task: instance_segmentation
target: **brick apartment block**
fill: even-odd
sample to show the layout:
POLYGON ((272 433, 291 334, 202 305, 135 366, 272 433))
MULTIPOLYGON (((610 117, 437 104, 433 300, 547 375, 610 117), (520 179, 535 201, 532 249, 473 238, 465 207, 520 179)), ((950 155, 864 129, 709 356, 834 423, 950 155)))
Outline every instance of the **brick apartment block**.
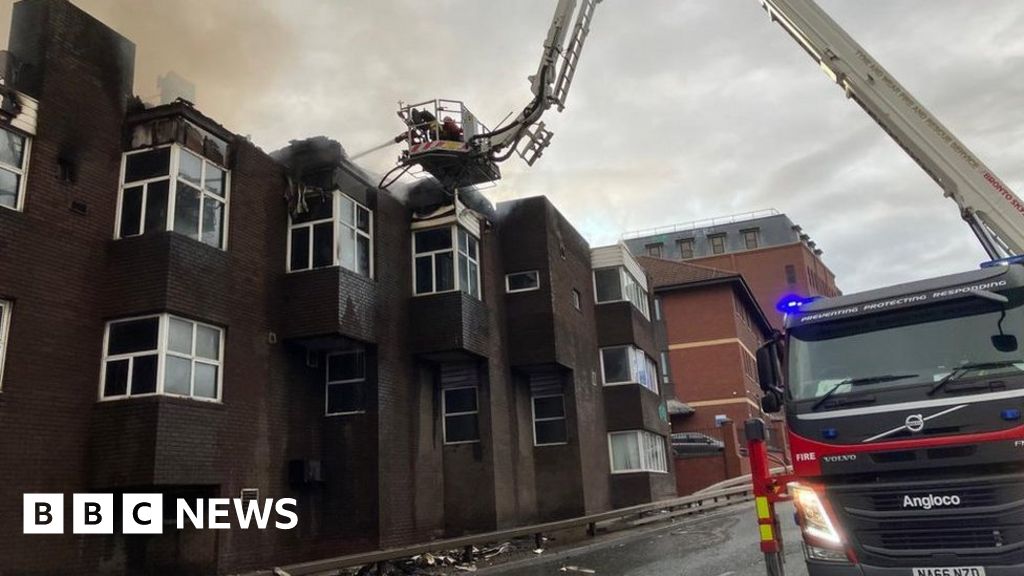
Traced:
POLYGON ((671 496, 675 489, 673 467, 667 464, 669 422, 656 362, 649 278, 622 245, 594 249, 542 196, 491 206, 478 198, 421 197, 407 203, 377 186, 347 161, 339 144, 318 136, 268 154, 183 101, 148 108, 132 94, 135 45, 64 0, 21 0, 15 6, 0 101, 0 574, 219 574, 579 515, 671 496), (22 494, 30 492, 64 493, 67 508, 73 492, 161 492, 168 498, 296 498, 299 523, 295 530, 176 530, 170 504, 160 536, 72 535, 22 535, 22 494))

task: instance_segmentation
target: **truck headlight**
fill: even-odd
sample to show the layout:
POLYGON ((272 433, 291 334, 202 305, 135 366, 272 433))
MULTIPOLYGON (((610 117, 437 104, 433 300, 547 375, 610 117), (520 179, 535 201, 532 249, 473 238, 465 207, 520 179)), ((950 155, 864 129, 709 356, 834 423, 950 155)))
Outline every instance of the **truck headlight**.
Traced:
POLYGON ((787 486, 801 517, 805 535, 826 544, 833 544, 837 546, 842 545, 842 540, 820 498, 815 490, 807 486, 795 483, 791 483, 787 486))

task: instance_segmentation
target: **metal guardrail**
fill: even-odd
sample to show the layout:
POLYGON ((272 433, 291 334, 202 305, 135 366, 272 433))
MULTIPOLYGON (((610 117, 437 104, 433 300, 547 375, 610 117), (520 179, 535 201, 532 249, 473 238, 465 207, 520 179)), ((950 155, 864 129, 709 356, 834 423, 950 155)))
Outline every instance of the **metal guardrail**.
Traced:
POLYGON ((662 515, 665 520, 687 514, 720 507, 729 501, 745 501, 752 498, 752 488, 748 482, 743 485, 652 503, 617 509, 580 517, 448 539, 430 541, 402 547, 384 549, 278 567, 272 570, 254 572, 249 576, 299 576, 316 574, 327 571, 386 562, 410 557, 420 554, 442 550, 463 549, 471 557, 473 545, 505 541, 520 537, 533 535, 539 544, 543 534, 586 526, 589 536, 595 536, 598 523, 614 520, 624 520, 633 516, 641 517, 652 512, 668 512, 662 515))
POLYGON ((626 232, 620 237, 623 241, 665 234, 669 234, 713 227, 722 225, 739 223, 781 214, 776 208, 767 209, 705 219, 626 232))

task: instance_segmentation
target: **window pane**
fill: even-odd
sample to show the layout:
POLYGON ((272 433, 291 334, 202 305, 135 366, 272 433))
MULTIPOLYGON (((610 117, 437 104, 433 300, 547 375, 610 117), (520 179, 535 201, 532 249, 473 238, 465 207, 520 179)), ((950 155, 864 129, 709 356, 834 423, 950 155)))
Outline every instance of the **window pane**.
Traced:
POLYGON ((170 147, 133 154, 126 156, 125 175, 125 183, 157 177, 169 175, 170 155, 170 147))
POLYGON ((622 292, 620 272, 618 268, 599 269, 594 271, 597 297, 598 302, 618 301, 622 299, 622 292))
POLYGON ((219 359, 220 349, 220 331, 207 326, 197 325, 196 342, 196 357, 205 358, 215 360, 219 359))
POLYGON ((612 458, 612 471, 618 471, 640 469, 640 451, 635 433, 630 432, 623 434, 613 434, 610 436, 611 440, 612 458))
POLYGON ((8 130, 0 129, 0 162, 21 169, 24 155, 24 148, 25 138, 8 130))
POLYGON ((371 254, 370 239, 361 235, 357 235, 358 253, 357 272, 370 277, 371 271, 371 254))
POLYGON ((439 292, 454 289, 454 259, 452 251, 445 253, 439 253, 434 256, 436 283, 435 290, 439 292))
POLYGON ((217 200, 212 197, 208 196, 204 198, 203 207, 203 226, 202 241, 207 244, 218 248, 222 248, 223 233, 224 203, 217 200))
POLYGON ((533 289, 539 287, 539 283, 538 272, 534 271, 526 272, 510 274, 508 276, 508 290, 512 291, 533 289))
POLYGON ((468 259, 464 254, 460 253, 458 257, 459 281, 459 285, 462 291, 469 293, 471 289, 469 281, 469 264, 468 259))
POLYGON ((211 164, 207 163, 206 173, 204 183, 205 189, 222 197, 224 196, 226 177, 226 172, 211 164))
POLYGON ((429 293, 433 291, 432 270, 432 256, 424 256, 415 258, 415 294, 429 293))
POLYGON ((199 190, 179 182, 177 186, 174 222, 174 231, 188 236, 194 239, 198 239, 199 231, 200 198, 201 194, 199 190))
POLYGON ((145 209, 145 218, 144 231, 148 233, 156 231, 162 231, 166 230, 169 180, 152 182, 147 184, 147 197, 145 209))
POLYGON ((535 422, 535 440, 537 444, 544 444, 567 443, 567 438, 566 421, 562 419, 555 420, 535 422))
POLYGON ((193 323, 172 317, 169 319, 168 348, 173 351, 188 355, 192 354, 192 338, 193 323))
POLYGON ((305 195, 306 207, 309 209, 304 213, 292 215, 292 223, 296 224, 327 219, 331 219, 333 214, 333 201, 330 194, 325 194, 313 193, 305 195))
POLYGON ((480 294, 478 275, 478 266, 476 263, 470 262, 469 268, 470 294, 479 298, 480 294))
POLYGON ((335 382, 335 381, 361 379, 365 378, 365 360, 363 352, 348 352, 350 353, 334 354, 328 355, 327 376, 328 381, 335 382))
POLYGON ((325 267, 334 265, 333 238, 333 223, 329 222, 313 226, 313 267, 325 267))
POLYGON ((129 360, 125 359, 124 360, 108 361, 106 364, 106 368, 103 397, 126 395, 127 389, 129 360))
POLYGON ((450 389, 444 389, 444 403, 445 413, 449 414, 463 412, 472 412, 477 410, 477 390, 474 386, 470 388, 450 389))
POLYGON ((357 221, 356 225, 359 230, 369 233, 370 231, 370 211, 357 205, 356 210, 357 221))
POLYGON ((217 398, 217 381, 218 367, 200 362, 195 362, 195 387, 193 395, 197 397, 210 398, 217 398))
POLYGON ((564 417, 565 414, 564 409, 563 396, 554 396, 550 397, 534 398, 534 418, 543 418, 564 417))
POLYGON ((308 227, 292 228, 291 235, 291 243, 290 270, 304 270, 309 268, 309 235, 310 231, 308 227))
POLYGON ((186 396, 190 394, 192 361, 190 360, 168 355, 165 364, 165 382, 164 389, 166 393, 171 394, 185 395, 186 396))
POLYGON ((155 353, 154 355, 138 356, 133 358, 131 395, 135 395, 139 394, 152 393, 156 391, 156 386, 157 364, 158 357, 155 353))
POLYGON ((340 194, 340 211, 339 218, 341 222, 351 227, 355 227, 354 216, 354 212, 355 202, 345 194, 340 194))
POLYGON ((436 229, 420 231, 415 233, 415 253, 421 253, 451 248, 451 228, 436 229))
POLYGON ((0 168, 0 206, 5 206, 11 208, 17 208, 18 197, 20 186, 20 177, 12 172, 0 168))
POLYGON ((136 320, 110 323, 108 346, 108 355, 112 355, 152 350, 156 350, 158 340, 157 335, 159 323, 158 317, 136 320))
MULTIPOLYGON (((123 190, 120 229, 120 237, 127 237, 136 235, 140 233, 140 218, 142 211, 142 187, 134 187, 123 190)), ((0 171, 1 176, 4 171, 0 171)))
POLYGON ((445 441, 449 443, 475 441, 479 440, 478 416, 475 414, 468 414, 457 416, 449 416, 445 418, 445 441))
POLYGON ((181 179, 198 188, 202 186, 201 176, 202 166, 203 162, 201 158, 183 149, 180 150, 179 169, 178 174, 181 179))
POLYGON ((364 410, 363 397, 363 389, 364 385, 360 382, 349 382, 351 383, 331 384, 327 384, 327 400, 326 413, 333 414, 347 412, 356 412, 364 410))
POLYGON ((602 354, 604 373, 604 383, 610 383, 627 382, 631 380, 628 348, 623 347, 619 348, 602 349, 602 354))
POLYGON ((356 271, 356 247, 355 240, 356 232, 343 226, 340 228, 339 253, 341 266, 349 270, 356 271))

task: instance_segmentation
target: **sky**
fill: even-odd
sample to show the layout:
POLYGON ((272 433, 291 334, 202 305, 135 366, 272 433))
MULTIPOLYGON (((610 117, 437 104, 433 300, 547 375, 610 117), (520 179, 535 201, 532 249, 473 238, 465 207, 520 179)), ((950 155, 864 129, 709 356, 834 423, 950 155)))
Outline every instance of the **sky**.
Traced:
MULTIPOLYGON (((604 0, 598 7, 565 112, 549 111, 543 119, 556 136, 533 168, 514 158, 502 164, 504 178, 484 193, 494 201, 545 194, 594 245, 611 244, 628 231, 769 208, 785 212, 814 239, 845 293, 973 268, 986 257, 950 199, 842 92, 753 0, 604 0)), ((137 43, 135 92, 145 99, 156 99, 156 77, 172 70, 197 84, 196 105, 201 111, 270 152, 294 140, 321 134, 339 140, 351 155, 372 147, 404 130, 395 114, 399 101, 416 102, 437 97, 461 100, 485 123, 493 125, 530 102, 528 76, 535 71, 556 0, 78 0, 74 3, 137 43)), ((1024 3, 1015 0, 820 0, 821 5, 879 62, 1015 191, 1024 190, 1024 3)), ((359 159, 366 169, 380 174, 393 166, 400 149, 396 146, 359 159)), ((0 8, 0 28, 9 28, 11 4, 0 8)))

